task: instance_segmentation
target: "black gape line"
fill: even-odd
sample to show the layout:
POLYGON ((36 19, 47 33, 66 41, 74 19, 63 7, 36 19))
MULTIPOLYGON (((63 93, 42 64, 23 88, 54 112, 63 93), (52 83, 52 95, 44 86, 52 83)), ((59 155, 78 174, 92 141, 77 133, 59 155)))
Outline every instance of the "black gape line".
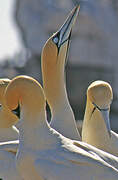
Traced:
POLYGON ((90 119, 91 119, 92 116, 96 109, 97 109, 101 112, 102 111, 108 111, 109 109, 110 108, 106 108, 104 109, 103 107, 103 109, 98 106, 93 102, 92 105, 93 103, 94 107, 92 111, 90 119))
POLYGON ((110 109, 108 108, 103 108, 103 109, 98 106, 93 102, 92 104, 100 111, 108 111, 110 109))
POLYGON ((96 107, 94 107, 91 114, 93 114, 96 109, 96 107))
POLYGON ((91 113, 90 120, 92 116, 96 109, 96 107, 94 107, 91 113))

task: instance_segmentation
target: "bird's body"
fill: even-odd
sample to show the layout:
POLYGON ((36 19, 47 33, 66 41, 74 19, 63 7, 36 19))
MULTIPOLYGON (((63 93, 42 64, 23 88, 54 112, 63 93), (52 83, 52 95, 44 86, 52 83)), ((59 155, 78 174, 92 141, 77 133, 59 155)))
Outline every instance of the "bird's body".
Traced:
MULTIPOLYGON (((73 180, 85 180, 85 179, 89 180, 93 179, 98 180, 105 180, 118 179, 118 170, 105 161, 100 157, 96 154, 90 151, 90 149, 85 147, 84 143, 77 141, 72 140, 65 137, 50 127, 46 120, 46 111, 45 113, 46 102, 43 90, 38 82, 32 78, 24 76, 19 76, 14 78, 8 86, 5 95, 6 103, 9 109, 13 110, 20 104, 21 111, 20 118, 19 139, 19 148, 16 159, 16 163, 18 171, 24 180, 26 179, 35 180, 39 179, 44 180, 46 179, 51 180, 66 180, 64 179, 73 180)), ((118 162, 117 157, 116 160, 118 162)))
POLYGON ((0 148, 0 179, 7 180, 23 180, 20 176, 17 170, 16 169, 15 161, 15 157, 14 153, 9 151, 5 151, 5 150, 0 148))
POLYGON ((4 93, 7 86, 10 82, 10 81, 11 80, 3 78, 5 79, 0 79, 0 105, 1 103, 0 110, 0 178, 2 178, 4 180, 22 180, 19 175, 16 169, 15 164, 15 158, 19 142, 18 139, 18 135, 19 133, 16 127, 12 126, 11 123, 18 121, 15 115, 10 111, 8 109, 5 105, 4 98, 4 93))
POLYGON ((7 141, 9 142, 0 143, 0 178, 4 180, 23 180, 20 176, 17 170, 16 169, 15 158, 18 147, 19 141, 7 141))
POLYGON ((19 141, 20 140, 14 140, 16 141, 12 141, 2 142, 0 144, 0 150, 1 150, 4 151, 2 150, 9 152, 14 153, 12 154, 16 155, 18 147, 19 141))
POLYGON ((7 128, 1 128, 0 131, 0 142, 14 141, 13 140, 15 141, 18 140, 18 133, 19 133, 15 126, 7 128))
POLYGON ((95 81, 89 86, 87 96, 87 103, 86 108, 83 125, 82 132, 82 141, 83 141, 92 145, 96 147, 112 154, 116 156, 118 156, 118 134, 110 130, 109 114, 110 106, 113 97, 112 92, 112 90, 109 84, 103 81, 95 81))
MULTIPOLYGON (((4 79, 0 79, 0 123, 1 121, 0 126, 0 142, 5 142, 9 141, 18 140, 18 132, 17 128, 13 126, 13 127, 9 125, 10 121, 6 122, 8 121, 4 120, 7 116, 7 119, 10 119, 10 117, 12 122, 12 115, 13 116, 11 112, 5 107, 4 100, 4 93, 7 86, 11 80, 6 78, 2 78, 4 79), (4 123, 8 123, 8 127, 6 128, 4 128, 4 123), (1 113, 2 112, 4 113, 1 113)), ((5 125, 6 127, 6 124, 5 125)))
MULTIPOLYGON (((43 138, 42 139, 44 143, 45 142, 49 141, 47 146, 47 142, 42 144, 39 138, 37 139, 37 144, 39 139, 39 146, 34 144, 26 145, 25 147, 25 140, 21 146, 20 152, 18 155, 17 164, 19 171, 24 174, 23 175, 24 179, 28 179, 35 180, 39 178, 43 179, 56 180, 66 180, 64 179, 73 180, 71 179, 77 180, 81 179, 85 180, 85 179, 89 180, 94 179, 102 179, 100 180, 107 179, 117 179, 118 177, 117 173, 113 173, 113 169, 104 161, 98 156, 88 152, 79 144, 81 146, 79 147, 73 144, 75 142, 62 136, 52 129, 50 127, 50 129, 46 136, 46 133, 42 127, 40 127, 39 132, 40 130, 39 136, 43 138), (24 171, 24 169, 30 169, 30 172, 24 171), (41 131, 44 131, 45 135, 43 137, 41 131), (37 148, 32 148, 35 147, 37 148), (30 150, 28 149, 31 148, 30 150)), ((33 131, 34 137, 35 135, 33 131)), ((35 131, 36 133, 36 128, 35 131)), ((24 139, 26 138, 25 136, 24 139)))

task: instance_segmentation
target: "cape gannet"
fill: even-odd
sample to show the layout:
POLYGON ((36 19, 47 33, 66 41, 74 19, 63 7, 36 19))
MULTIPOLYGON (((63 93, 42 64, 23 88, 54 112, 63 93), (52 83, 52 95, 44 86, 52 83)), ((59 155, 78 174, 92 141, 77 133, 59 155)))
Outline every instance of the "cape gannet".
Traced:
POLYGON ((46 98, 51 110, 52 117, 50 125, 53 128, 65 136, 72 139, 79 140, 80 140, 80 136, 78 131, 77 128, 75 118, 67 96, 64 73, 65 67, 66 62, 67 52, 69 48, 69 42, 73 25, 74 25, 76 19, 79 12, 80 6, 76 6, 72 11, 64 23, 59 30, 48 39, 43 48, 42 53, 42 66, 43 86, 46 98))
POLYGON ((112 89, 109 83, 102 81, 95 81, 88 87, 87 94, 87 100, 85 113, 82 130, 82 141, 83 141, 92 145, 96 147, 112 154, 118 156, 118 134, 112 131, 111 132, 109 116, 110 106, 113 99, 113 96, 112 89))
MULTIPOLYGON (((16 127, 13 126, 12 128, 9 123, 11 122, 12 121, 12 117, 14 116, 8 109, 8 108, 4 106, 4 93, 6 88, 10 81, 10 79, 4 78, 2 79, 0 79, 0 129, 1 127, 0 132, 0 142, 10 141, 17 140, 18 140, 18 129, 17 131, 16 127), (9 118, 10 120, 7 121, 9 122, 5 121, 4 122, 4 117, 5 119, 7 115, 8 116, 7 119, 9 118), (8 128, 7 128, 4 128, 4 123, 5 123, 7 123, 8 123, 8 128), (2 112, 4 113, 1 113, 2 112), (4 115, 6 116, 3 116, 4 115)), ((5 127, 6 127, 6 124, 5 125, 5 127)))

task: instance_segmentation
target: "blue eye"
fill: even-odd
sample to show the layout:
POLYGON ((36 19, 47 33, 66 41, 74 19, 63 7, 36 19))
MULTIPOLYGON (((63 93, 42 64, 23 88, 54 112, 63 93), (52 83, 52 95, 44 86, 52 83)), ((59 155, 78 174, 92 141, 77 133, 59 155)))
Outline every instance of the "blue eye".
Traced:
POLYGON ((58 37, 54 37, 53 40, 53 41, 56 45, 58 42, 58 37))

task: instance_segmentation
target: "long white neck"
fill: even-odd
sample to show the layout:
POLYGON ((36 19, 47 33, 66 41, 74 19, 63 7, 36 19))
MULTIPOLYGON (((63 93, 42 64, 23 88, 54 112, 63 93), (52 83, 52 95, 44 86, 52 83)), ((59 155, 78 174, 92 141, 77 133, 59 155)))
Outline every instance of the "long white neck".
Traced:
MULTIPOLYGON (((80 136, 78 131, 77 128, 75 118, 71 107, 68 100, 66 88, 64 74, 64 64, 63 66, 59 64, 58 65, 59 60, 56 65, 55 63, 51 69, 47 68, 48 64, 43 64, 42 62, 43 75, 44 93, 45 91, 46 98, 51 110, 52 117, 50 125, 53 128, 59 132, 66 137, 73 139, 80 140, 80 136)), ((51 59, 50 60, 51 62, 51 59)))
POLYGON ((21 114, 21 122, 19 130, 19 135, 20 133, 19 139, 20 143, 20 147, 24 146, 28 148, 30 148, 36 150, 40 150, 45 148, 51 148, 53 143, 54 141, 55 143, 55 138, 51 135, 50 128, 45 120, 46 118, 46 116, 44 112, 43 112, 38 115, 37 113, 36 117, 34 113, 33 115, 32 112, 27 113, 22 111, 21 114))
POLYGON ((63 98, 63 101, 61 103, 57 103, 57 105, 53 108, 52 109, 52 119, 50 124, 52 128, 56 129, 60 133, 66 137, 71 139, 80 140, 80 136, 78 131, 77 128, 73 112, 69 103, 67 99, 65 97, 65 101, 63 98))

